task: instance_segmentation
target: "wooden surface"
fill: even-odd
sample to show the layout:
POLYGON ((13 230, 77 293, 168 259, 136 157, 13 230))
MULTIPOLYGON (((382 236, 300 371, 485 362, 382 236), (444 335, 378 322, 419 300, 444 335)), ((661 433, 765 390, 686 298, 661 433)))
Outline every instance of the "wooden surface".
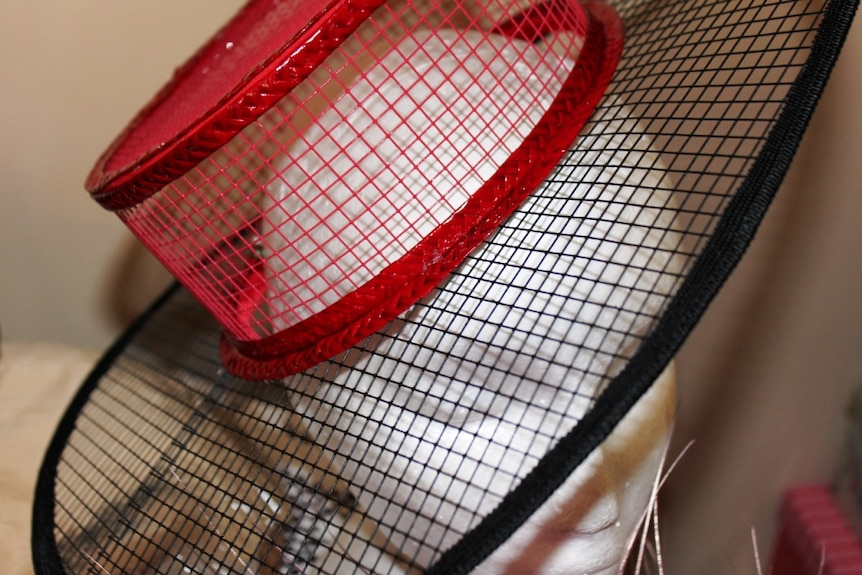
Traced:
POLYGON ((30 532, 32 505, 36 479, 42 458, 59 420, 67 405, 98 357, 98 352, 57 344, 8 342, 0 342, 0 455, 0 534, 0 571, 7 575, 31 575, 33 571, 30 552, 30 532))

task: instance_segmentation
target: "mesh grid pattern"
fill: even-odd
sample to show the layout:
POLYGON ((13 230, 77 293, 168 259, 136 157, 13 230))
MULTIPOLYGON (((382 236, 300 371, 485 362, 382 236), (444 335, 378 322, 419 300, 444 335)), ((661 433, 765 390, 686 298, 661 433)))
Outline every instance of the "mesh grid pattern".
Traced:
MULTIPOLYGON (((442 283, 388 325, 345 352, 283 380, 254 383, 229 375, 219 359, 219 323, 184 290, 175 288, 90 379, 57 445, 51 530, 60 571, 71 573, 464 573, 481 561, 490 550, 468 547, 479 531, 490 546, 507 535, 487 538, 488 517, 520 513, 506 504, 554 448, 586 422, 678 298, 692 269, 721 259, 722 254, 703 250, 718 227, 737 225, 722 217, 752 169, 809 57, 826 6, 820 2, 631 2, 613 3, 626 27, 626 48, 608 93, 573 146, 528 199, 442 283)), ((227 147, 238 156, 248 153, 260 136, 251 128, 227 147)), ((224 196, 224 211, 252 222, 243 202, 224 196)), ((226 172, 205 162, 210 183, 226 172)), ((232 245, 239 263, 249 245, 232 245)), ((240 273, 226 263, 219 266, 219 274, 240 273)), ((187 210, 179 193, 171 210, 187 210)), ((226 239, 216 225, 212 237, 226 239)))

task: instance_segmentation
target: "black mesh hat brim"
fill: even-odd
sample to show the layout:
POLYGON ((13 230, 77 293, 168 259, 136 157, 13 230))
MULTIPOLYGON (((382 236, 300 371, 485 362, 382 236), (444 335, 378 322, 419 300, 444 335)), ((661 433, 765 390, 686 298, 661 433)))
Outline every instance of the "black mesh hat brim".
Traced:
POLYGON ((434 292, 379 333, 349 351, 282 382, 248 382, 229 375, 219 363, 219 326, 183 288, 173 287, 114 344, 82 386, 59 425, 39 475, 33 517, 33 558, 37 573, 146 572, 145 562, 159 562, 167 573, 181 568, 170 558, 191 553, 218 561, 228 573, 265 572, 275 553, 290 551, 296 573, 316 560, 321 573, 355 572, 358 565, 384 565, 376 556, 356 557, 354 542, 372 543, 389 554, 394 569, 450 574, 468 573, 505 542, 601 443, 664 370, 746 250, 786 172, 845 38, 858 3, 836 0, 829 2, 772 2, 749 6, 726 2, 612 2, 624 22, 627 43, 616 76, 584 132, 540 188, 434 292), (466 450, 448 480, 466 495, 457 502, 424 490, 422 481, 402 476, 400 464, 434 468, 414 446, 433 441, 435 425, 466 425, 491 415, 528 440, 530 450, 491 437, 488 443, 511 465, 488 469, 492 483, 471 482, 467 464, 483 465, 466 450), (276 486, 292 504, 274 509, 259 494, 276 486), (386 419, 414 412, 413 426, 386 419), (396 500, 407 492, 419 510, 396 500), (506 420, 510 408, 526 415, 515 421, 506 420), (345 536, 327 536, 337 524, 345 536), (314 518, 322 531, 307 528, 314 518))

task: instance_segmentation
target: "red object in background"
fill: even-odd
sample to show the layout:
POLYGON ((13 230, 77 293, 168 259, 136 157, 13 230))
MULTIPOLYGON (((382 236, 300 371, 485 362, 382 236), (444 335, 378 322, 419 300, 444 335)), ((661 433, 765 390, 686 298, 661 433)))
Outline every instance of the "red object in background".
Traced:
POLYGON ((827 485, 810 485, 793 488, 785 494, 780 511, 780 530, 773 554, 773 566, 768 572, 774 575, 839 575, 862 574, 862 545, 834 499, 830 489, 827 485))

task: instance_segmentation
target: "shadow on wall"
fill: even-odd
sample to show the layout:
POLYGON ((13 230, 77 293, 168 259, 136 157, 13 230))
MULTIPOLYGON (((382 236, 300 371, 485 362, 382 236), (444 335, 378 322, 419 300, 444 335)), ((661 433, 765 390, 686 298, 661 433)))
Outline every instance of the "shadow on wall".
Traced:
POLYGON ((114 263, 110 268, 111 272, 106 278, 102 300, 105 305, 105 314, 112 325, 120 329, 125 329, 136 318, 147 309, 152 302, 174 281, 173 277, 151 253, 134 236, 129 236, 119 250, 114 263))

